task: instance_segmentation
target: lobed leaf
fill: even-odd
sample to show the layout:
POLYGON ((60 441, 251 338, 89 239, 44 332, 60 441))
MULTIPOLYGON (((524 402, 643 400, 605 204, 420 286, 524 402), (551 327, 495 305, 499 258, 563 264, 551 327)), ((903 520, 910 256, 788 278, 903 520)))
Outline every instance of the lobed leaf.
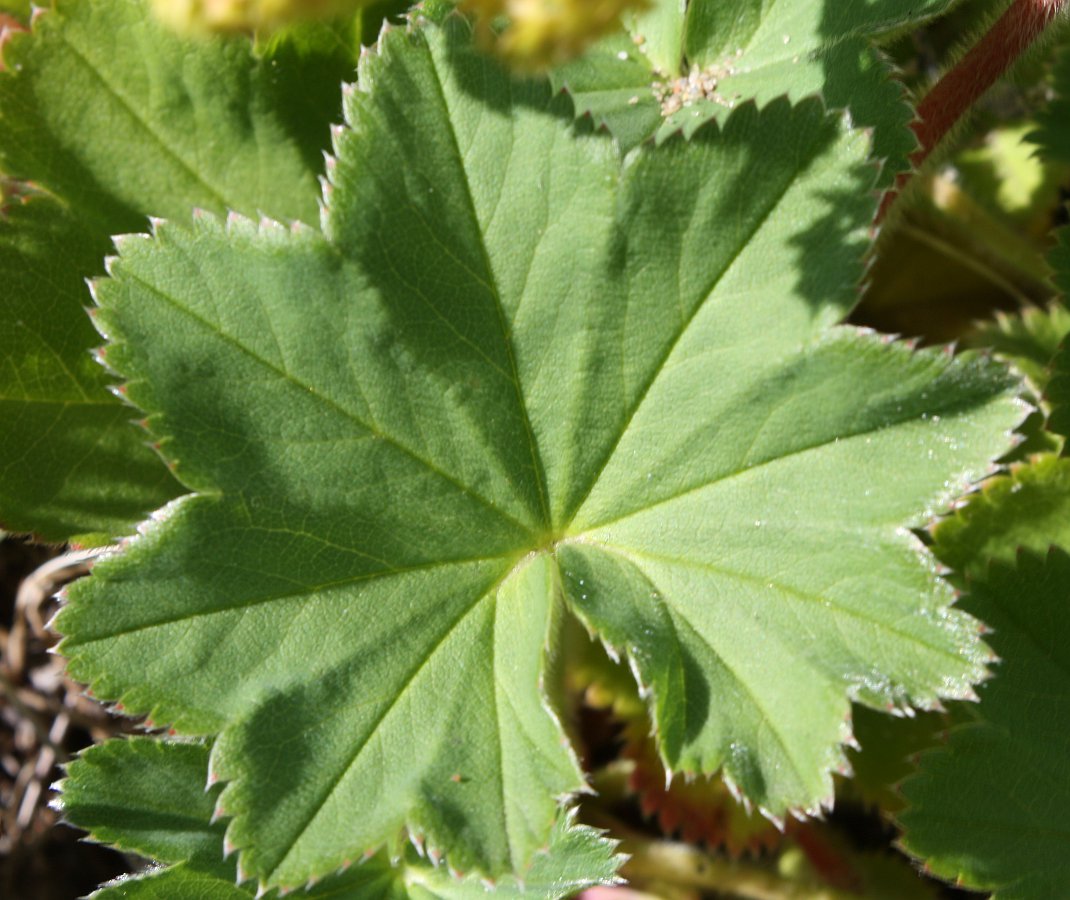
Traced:
POLYGON ((1015 562, 995 561, 989 570, 974 578, 964 606, 993 626, 992 647, 1004 658, 994 679, 981 687, 980 722, 953 731, 947 746, 924 755, 920 773, 907 781, 902 789, 909 806, 899 817, 905 831, 903 844, 909 852, 924 859, 930 871, 969 887, 994 891, 997 900, 1026 900, 1058 896, 1070 879, 1064 811, 1070 795, 1065 763, 1070 725, 1070 662, 1066 649, 1070 644, 1070 557, 1061 549, 1053 547, 1045 559, 1024 551, 1015 562))
POLYGON ((814 102, 741 107, 723 125, 620 162, 610 140, 568 126, 572 110, 541 81, 516 81, 471 50, 466 24, 453 17, 443 27, 391 33, 363 64, 337 144, 325 233, 202 216, 190 228, 162 225, 151 240, 126 239, 96 295, 109 358, 192 495, 166 508, 141 535, 76 586, 58 621, 72 673, 100 694, 194 733, 220 733, 211 761, 242 872, 268 886, 295 887, 391 840, 402 828, 463 870, 531 878, 563 799, 584 785, 556 716, 558 631, 568 610, 633 663, 650 701, 663 759, 677 772, 718 770, 770 815, 829 803, 852 698, 881 708, 969 695, 989 655, 910 532, 986 472, 1021 414, 1012 378, 991 362, 911 349, 835 324, 853 305, 864 233, 873 213, 866 142, 814 102))

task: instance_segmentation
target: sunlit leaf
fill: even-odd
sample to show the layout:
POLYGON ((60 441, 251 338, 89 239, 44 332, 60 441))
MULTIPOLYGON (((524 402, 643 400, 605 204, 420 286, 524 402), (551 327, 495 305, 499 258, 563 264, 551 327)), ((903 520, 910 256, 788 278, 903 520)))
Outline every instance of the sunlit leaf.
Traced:
POLYGON ((884 708, 968 696, 990 657, 908 527, 920 526, 986 471, 1021 415, 1012 376, 985 359, 913 350, 836 323, 852 306, 872 203, 866 140, 814 102, 743 107, 723 125, 633 157, 623 169, 610 139, 570 128, 571 108, 542 81, 517 81, 471 50, 466 24, 453 17, 444 29, 393 31, 364 63, 337 146, 325 233, 202 215, 192 226, 161 225, 152 239, 129 238, 96 293, 109 357, 190 492, 79 585, 58 621, 72 673, 103 696, 194 733, 219 733, 211 763, 243 872, 269 885, 296 887, 392 840, 402 828, 465 872, 531 874, 565 797, 584 784, 557 717, 559 625, 570 611, 633 662, 649 698, 663 760, 677 772, 719 770, 770 815, 828 804, 853 700, 884 708))

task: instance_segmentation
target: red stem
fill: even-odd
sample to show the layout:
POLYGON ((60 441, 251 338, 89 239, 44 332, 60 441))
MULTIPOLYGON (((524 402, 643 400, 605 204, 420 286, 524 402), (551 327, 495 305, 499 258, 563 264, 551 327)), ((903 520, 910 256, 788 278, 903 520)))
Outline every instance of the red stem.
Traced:
POLYGON ((894 188, 885 194, 876 218, 879 223, 898 194, 933 150, 972 106, 1011 66, 1043 32, 1070 0, 1014 0, 1005 12, 957 64, 940 79, 919 104, 912 128, 921 146, 909 157, 913 170, 899 174, 894 188))

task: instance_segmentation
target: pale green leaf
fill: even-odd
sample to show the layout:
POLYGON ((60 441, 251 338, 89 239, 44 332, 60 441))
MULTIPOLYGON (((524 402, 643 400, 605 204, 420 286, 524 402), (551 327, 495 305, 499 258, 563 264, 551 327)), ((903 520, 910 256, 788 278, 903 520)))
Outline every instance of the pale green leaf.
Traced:
POLYGON ((83 309, 90 301, 83 278, 96 269, 111 245, 106 235, 97 235, 58 203, 43 197, 11 205, 0 218, 0 281, 4 285, 0 325, 0 416, 5 434, 0 456, 0 520, 8 530, 32 531, 45 540, 63 540, 73 535, 100 533, 106 537, 127 532, 146 512, 174 497, 179 487, 147 444, 147 436, 129 423, 138 414, 107 392, 109 379, 88 351, 101 342, 83 309))
POLYGON ((152 240, 128 240, 96 294, 109 357, 193 495, 164 510, 126 550, 99 564, 58 620, 72 672, 105 696, 196 733, 221 732, 211 760, 243 871, 269 885, 297 886, 393 839, 402 828, 464 870, 532 876, 563 797, 584 785, 556 716, 558 628, 568 608, 634 663, 650 697, 664 757, 675 770, 723 770, 757 804, 776 814, 828 802, 853 699, 883 708, 967 695, 988 659, 972 619, 948 608, 951 597, 911 532, 987 471, 1020 415, 1013 379, 991 362, 911 349, 835 323, 851 309, 872 205, 866 141, 814 102, 742 108, 723 125, 636 155, 623 166, 610 139, 569 128, 572 109, 543 82, 514 80, 470 49, 466 24, 454 17, 443 30, 392 32, 363 66, 338 143, 325 233, 201 217, 190 229, 163 225, 152 240))
POLYGON ((1054 547, 1045 559, 1028 552, 1019 555, 1016 563, 999 561, 973 579, 963 605, 995 629, 990 642, 1002 659, 993 679, 981 687, 980 722, 954 730, 947 746, 923 755, 920 773, 907 781, 902 789, 909 807, 900 817, 905 833, 902 843, 909 852, 924 859, 928 870, 969 887, 994 891, 995 900, 1044 900, 1062 895, 1070 879, 1070 859, 1066 851, 1070 835, 1064 812, 1070 803, 1070 784, 1066 764, 1070 738, 1070 556, 1054 547))

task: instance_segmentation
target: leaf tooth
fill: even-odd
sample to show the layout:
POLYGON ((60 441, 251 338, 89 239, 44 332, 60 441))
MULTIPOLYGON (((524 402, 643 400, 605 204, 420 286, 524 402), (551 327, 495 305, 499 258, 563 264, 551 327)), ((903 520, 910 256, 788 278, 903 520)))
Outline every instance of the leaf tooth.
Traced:
POLYGON ((148 218, 153 237, 158 237, 160 230, 166 228, 167 224, 167 220, 161 217, 149 216, 148 218))
POLYGON ((209 824, 213 825, 221 819, 227 816, 227 813, 222 802, 216 804, 211 816, 209 824))
POLYGON ((96 363, 106 370, 109 374, 114 375, 119 374, 107 363, 108 346, 102 346, 89 351, 90 355, 96 363))
POLYGON ((324 164, 327 177, 333 179, 334 176, 337 169, 337 157, 327 151, 323 151, 324 164))
POLYGON ((607 655, 612 661, 615 664, 619 664, 621 660, 618 651, 609 643, 604 639, 600 641, 607 655))
POLYGON ((281 234, 288 230, 284 225, 277 220, 262 214, 258 221, 258 228, 261 233, 272 234, 281 234))
MULTIPOLYGON (((348 100, 353 97, 357 90, 356 85, 352 82, 343 82, 341 88, 342 96, 344 100, 348 100)), ((360 56, 363 56, 369 49, 361 44, 359 52, 360 56)))
POLYGON ((111 237, 112 244, 118 253, 125 256, 133 247, 134 243, 142 243, 151 239, 149 234, 135 232, 118 234, 111 237))
POLYGON ((414 831, 409 830, 409 839, 418 854, 421 858, 425 858, 424 836, 414 831))
POLYGON ((127 398, 128 388, 126 384, 113 384, 107 386, 108 391, 121 400, 125 402, 129 403, 127 398))
MULTIPOLYGON (((238 849, 234 843, 230 838, 229 835, 225 835, 223 843, 223 858, 226 859, 230 857, 238 849)), ((239 860, 238 867, 238 882, 240 883, 246 879, 241 876, 242 868, 239 860)))
POLYGON ((748 807, 749 813, 749 800, 744 797, 743 793, 734 779, 727 771, 722 771, 722 777, 727 788, 730 794, 735 801, 748 807))
MULTIPOLYGON (((771 810, 759 805, 757 808, 759 814, 769 821, 779 832, 784 833, 786 824, 783 816, 774 815, 771 810)), ((751 810, 751 806, 749 802, 744 804, 746 810, 749 814, 751 810)), ((793 815, 797 815, 800 811, 793 810, 793 815)))

